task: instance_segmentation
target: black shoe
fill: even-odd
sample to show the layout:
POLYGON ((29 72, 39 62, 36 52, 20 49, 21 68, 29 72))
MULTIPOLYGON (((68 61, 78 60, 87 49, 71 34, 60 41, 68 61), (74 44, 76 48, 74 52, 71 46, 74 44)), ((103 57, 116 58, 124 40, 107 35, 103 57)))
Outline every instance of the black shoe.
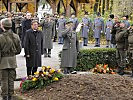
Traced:
POLYGON ((106 48, 109 48, 109 46, 106 46, 106 48))
POLYGON ((51 54, 48 54, 48 57, 51 58, 51 54))
POLYGON ((87 46, 87 44, 82 45, 85 46, 87 46))
POLYGON ((96 47, 98 47, 98 45, 93 46, 96 47))

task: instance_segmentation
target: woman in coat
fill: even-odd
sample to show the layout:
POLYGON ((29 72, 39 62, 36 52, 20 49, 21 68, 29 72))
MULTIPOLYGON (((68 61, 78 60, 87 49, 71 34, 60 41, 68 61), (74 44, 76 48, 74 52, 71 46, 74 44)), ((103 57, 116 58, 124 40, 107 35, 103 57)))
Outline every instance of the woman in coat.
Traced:
POLYGON ((62 35, 64 39, 63 51, 62 49, 61 65, 61 68, 65 69, 64 70, 64 74, 69 74, 73 67, 76 67, 77 63, 77 54, 79 50, 79 45, 76 32, 74 31, 73 31, 72 27, 73 23, 73 22, 71 21, 67 22, 67 26, 66 24, 67 29, 65 31, 64 30, 62 35))

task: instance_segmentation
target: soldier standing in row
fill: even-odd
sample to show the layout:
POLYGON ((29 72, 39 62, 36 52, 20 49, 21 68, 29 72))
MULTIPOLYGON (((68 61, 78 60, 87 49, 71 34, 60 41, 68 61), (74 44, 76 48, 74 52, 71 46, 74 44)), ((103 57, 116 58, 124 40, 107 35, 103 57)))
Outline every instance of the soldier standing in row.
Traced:
POLYGON ((125 24, 127 29, 128 28, 130 27, 130 24, 128 20, 129 16, 127 15, 125 16, 123 16, 123 21, 125 24))
POLYGON ((52 41, 54 34, 55 31, 54 22, 52 19, 52 16, 49 16, 49 17, 42 21, 40 24, 42 26, 43 32, 42 31, 43 35, 43 43, 44 53, 44 57, 51 57, 51 49, 53 49, 53 41, 52 41))
POLYGON ((105 28, 105 32, 107 44, 106 43, 107 47, 106 45, 107 49, 109 47, 111 47, 111 43, 110 43, 112 35, 111 33, 113 25, 113 20, 112 20, 114 17, 115 16, 111 14, 109 17, 109 19, 110 20, 106 21, 105 28))
POLYGON ((74 25, 73 26, 73 30, 75 31, 79 23, 78 18, 76 18, 75 13, 72 13, 71 16, 71 18, 69 18, 69 21, 72 21, 74 25))
POLYGON ((133 77, 133 23, 128 31, 128 45, 129 43, 128 51, 129 57, 129 61, 131 68, 132 72, 131 77, 133 77))
POLYGON ((124 75, 124 69, 126 66, 126 59, 127 53, 126 55, 127 51, 126 53, 128 47, 127 40, 128 39, 126 33, 127 35, 127 29, 125 23, 121 22, 120 25, 120 27, 117 27, 116 32, 115 38, 117 46, 116 48, 117 48, 116 56, 118 67, 118 74, 120 75, 124 75))
POLYGON ((19 54, 20 54, 21 50, 21 46, 19 37, 16 33, 15 35, 11 29, 12 25, 12 24, 11 20, 7 18, 1 20, 1 27, 3 31, 2 35, 1 33, 0 36, 0 53, 1 55, 0 62, 1 60, 0 64, 0 68, 2 76, 1 80, 2 88, 1 86, 2 91, 1 96, 2 94, 3 100, 18 100, 13 98, 14 90, 14 81, 16 78, 16 70, 15 70, 17 66, 16 61, 16 55, 19 54))
POLYGON ((58 32, 58 44, 63 44, 63 42, 62 31, 65 30, 66 21, 64 13, 63 13, 58 20, 57 24, 58 32))
POLYGON ((100 41, 101 33, 103 33, 104 29, 104 21, 101 17, 101 15, 98 11, 97 16, 98 17, 94 19, 94 23, 93 28, 95 41, 95 47, 100 47, 100 41))
POLYGON ((87 46, 88 44, 88 39, 89 35, 88 37, 90 29, 92 25, 91 19, 89 18, 88 17, 88 12, 85 12, 84 18, 82 18, 82 22, 81 33, 81 38, 83 38, 83 46, 87 46))
POLYGON ((79 51, 79 45, 78 41, 77 34, 73 29, 74 24, 72 23, 74 22, 70 21, 66 23, 66 28, 62 33, 62 35, 64 39, 64 43, 62 52, 61 61, 61 68, 65 69, 64 70, 64 74, 69 74, 72 70, 73 72, 73 68, 76 67, 77 63, 77 55, 79 51))

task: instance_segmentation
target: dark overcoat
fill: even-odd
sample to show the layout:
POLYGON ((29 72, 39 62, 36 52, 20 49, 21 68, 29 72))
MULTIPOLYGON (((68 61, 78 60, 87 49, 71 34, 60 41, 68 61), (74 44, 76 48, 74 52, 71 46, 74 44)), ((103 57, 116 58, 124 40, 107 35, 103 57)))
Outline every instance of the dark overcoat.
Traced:
POLYGON ((22 35, 21 39, 22 43, 22 47, 24 47, 24 46, 25 42, 24 44, 25 40, 25 35, 27 30, 31 28, 31 20, 29 19, 23 19, 22 24, 22 35))
POLYGON ((34 31, 31 29, 30 29, 26 31, 26 36, 25 40, 26 38, 25 43, 25 53, 26 55, 30 55, 30 57, 26 57, 26 66, 29 67, 41 67, 41 56, 43 53, 43 36, 41 31, 34 31))
POLYGON ((88 38, 89 30, 91 26, 91 20, 89 18, 85 18, 85 16, 82 20, 82 23, 85 25, 82 26, 81 37, 86 38, 88 38))
POLYGON ((62 35, 64 39, 64 43, 62 52, 61 61, 61 68, 68 67, 76 67, 77 63, 77 53, 79 50, 79 44, 76 32, 72 31, 70 31, 66 29, 63 33, 62 35))

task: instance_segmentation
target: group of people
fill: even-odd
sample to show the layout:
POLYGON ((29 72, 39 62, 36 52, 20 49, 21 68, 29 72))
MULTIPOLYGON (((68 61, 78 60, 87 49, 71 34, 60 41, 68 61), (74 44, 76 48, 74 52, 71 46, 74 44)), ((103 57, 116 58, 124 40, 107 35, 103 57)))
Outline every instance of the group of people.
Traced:
POLYGON ((14 88, 14 81, 16 74, 15 68, 17 67, 16 64, 16 55, 21 53, 21 48, 24 48, 25 55, 24 55, 26 59, 27 75, 29 77, 35 73, 37 71, 38 67, 41 67, 41 55, 44 55, 45 59, 47 57, 51 58, 51 49, 53 49, 53 42, 56 42, 57 38, 58 40, 58 44, 63 44, 62 52, 61 57, 61 63, 60 67, 64 69, 63 70, 64 74, 75 73, 77 72, 73 71, 73 67, 76 67, 77 61, 77 55, 79 51, 79 44, 77 32, 81 31, 80 37, 83 38, 83 46, 87 46, 88 45, 89 33, 91 29, 93 30, 93 34, 95 39, 95 47, 100 47, 100 43, 101 33, 105 33, 106 38, 107 42, 107 46, 105 47, 117 48, 117 54, 116 52, 117 58, 116 56, 118 63, 118 72, 120 75, 124 75, 124 69, 126 66, 126 58, 128 57, 130 63, 132 67, 132 75, 131 75, 133 78, 133 25, 130 26, 130 24, 128 21, 128 16, 123 16, 123 20, 121 21, 120 21, 118 16, 114 16, 113 14, 109 15, 109 16, 108 20, 104 23, 104 21, 99 12, 97 13, 97 17, 96 17, 93 22, 88 16, 88 12, 85 12, 84 17, 83 17, 81 22, 80 23, 77 17, 76 19, 75 13, 72 13, 72 15, 68 20, 66 19, 64 14, 61 14, 60 16, 56 13, 51 15, 49 14, 44 14, 44 16, 40 21, 38 17, 36 12, 32 18, 32 16, 30 12, 25 13, 3 12, 5 13, 0 13, 0 21, 1 19, 0 26, 0 61, 0 68, 2 76, 1 80, 2 86, 2 92, 3 100, 11 100, 13 94, 14 88))

